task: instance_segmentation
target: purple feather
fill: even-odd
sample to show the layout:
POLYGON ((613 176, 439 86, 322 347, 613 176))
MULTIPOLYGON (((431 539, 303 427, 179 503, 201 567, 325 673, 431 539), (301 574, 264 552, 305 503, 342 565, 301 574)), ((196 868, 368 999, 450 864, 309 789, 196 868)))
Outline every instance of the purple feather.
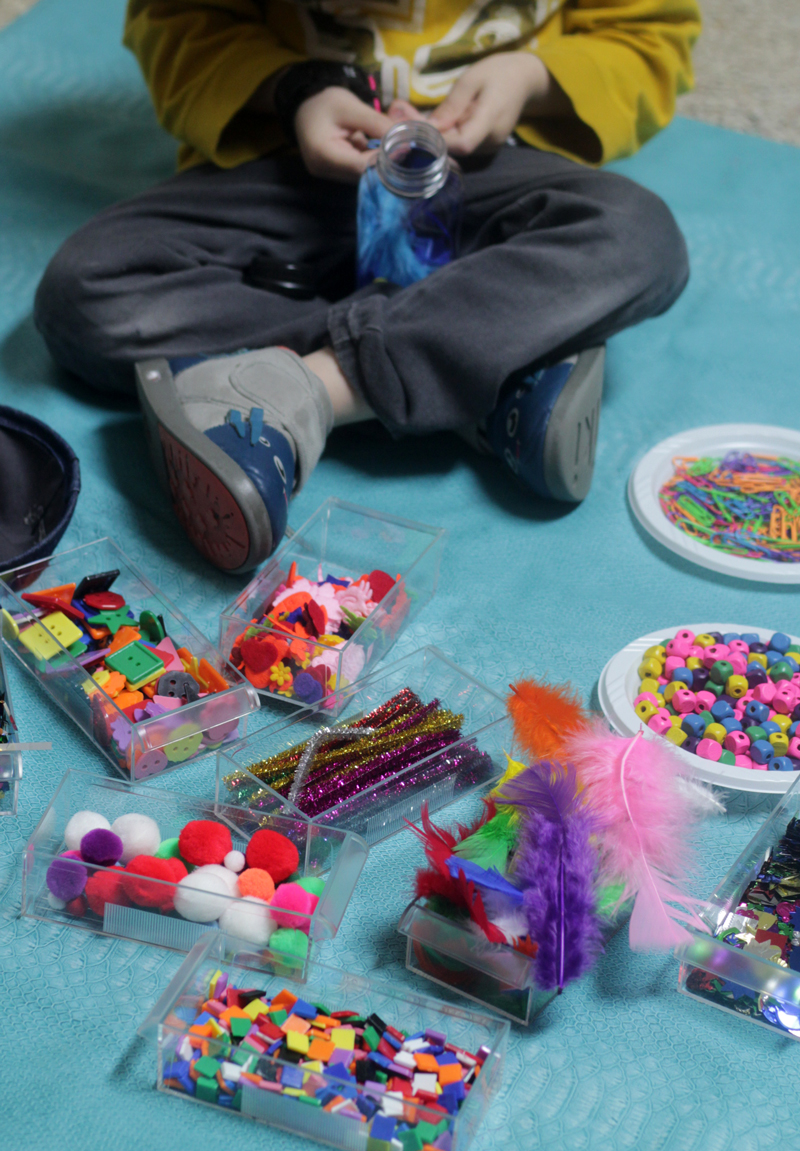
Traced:
POLYGON ((524 822, 514 860, 513 878, 524 890, 523 906, 528 920, 530 936, 539 945, 535 965, 535 982, 540 989, 561 991, 566 983, 581 976, 590 968, 602 949, 601 933, 596 913, 594 883, 598 862, 596 850, 589 839, 596 829, 596 820, 585 807, 578 792, 575 768, 543 763, 526 770, 505 786, 499 800, 523 809, 524 822))

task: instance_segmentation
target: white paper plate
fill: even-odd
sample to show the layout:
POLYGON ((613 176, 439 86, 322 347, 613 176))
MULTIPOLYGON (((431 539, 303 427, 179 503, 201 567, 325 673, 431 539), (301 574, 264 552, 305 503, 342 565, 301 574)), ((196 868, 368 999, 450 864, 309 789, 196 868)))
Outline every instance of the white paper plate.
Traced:
POLYGON ((746 559, 724 553, 695 540, 669 521, 664 514, 659 503, 659 489, 674 473, 672 461, 675 456, 722 457, 729 451, 747 451, 757 454, 787 456, 800 461, 800 432, 778 427, 741 424, 727 424, 692 429, 663 441, 647 453, 634 469, 628 484, 628 497, 633 512, 646 531, 662 544, 677 554, 712 571, 744 579, 783 584, 800 584, 800 563, 782 563, 766 559, 746 559))
MULTIPOLYGON (((656 739, 662 739, 644 725, 634 711, 633 701, 639 693, 640 678, 637 670, 644 652, 664 639, 673 637, 680 630, 688 628, 696 634, 715 632, 723 634, 730 632, 758 634, 762 642, 767 642, 777 629, 768 629, 733 623, 682 623, 676 626, 664 628, 634 640, 609 660, 600 676, 598 691, 601 708, 614 729, 624 736, 634 735, 641 729, 656 739)), ((723 764, 707 760, 678 748, 674 748, 684 767, 684 774, 721 787, 741 791, 783 794, 794 783, 800 772, 762 771, 723 764)))

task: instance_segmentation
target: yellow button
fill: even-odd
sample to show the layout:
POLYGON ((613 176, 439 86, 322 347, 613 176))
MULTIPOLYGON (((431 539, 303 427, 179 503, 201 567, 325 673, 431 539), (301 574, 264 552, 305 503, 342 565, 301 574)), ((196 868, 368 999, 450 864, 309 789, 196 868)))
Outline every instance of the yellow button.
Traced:
POLYGON ((686 667, 690 670, 694 671, 695 670, 703 667, 702 660, 697 657, 693 656, 691 657, 687 657, 686 662, 686 667))
POLYGON ((656 678, 662 674, 663 669, 663 665, 660 660, 650 657, 643 660, 638 669, 638 674, 643 678, 650 676, 656 678))
POLYGON ((660 694, 661 692, 662 685, 659 684, 657 679, 650 677, 645 677, 640 684, 640 690, 638 694, 643 693, 660 694))
POLYGON ((666 659, 666 647, 659 645, 647 649, 644 654, 644 658, 654 658, 663 664, 666 659))
POLYGON ((766 669, 768 664, 766 653, 750 653, 747 657, 747 663, 756 662, 766 669))
POLYGON ((19 635, 19 640, 37 659, 48 660, 61 652, 61 648, 50 632, 37 622, 21 631, 19 635))
POLYGON ((728 733, 723 724, 713 723, 707 726, 704 733, 704 738, 713 739, 722 744, 728 733))
POLYGON ((685 683, 681 681, 671 681, 664 689, 663 695, 666 701, 670 702, 677 691, 686 687, 685 683))
POLYGON ((671 715, 670 720, 673 727, 680 727, 684 717, 682 714, 671 715))
POLYGON ((788 729, 792 722, 791 716, 779 713, 775 713, 772 717, 771 722, 775 723, 780 728, 782 733, 787 733, 788 729))
POLYGON ((705 633, 695 636, 694 645, 704 648, 708 647, 716 643, 716 640, 711 636, 705 633))
POLYGON ((41 623, 66 649, 82 637, 82 630, 62 612, 55 612, 45 616, 41 619, 41 623))
POLYGON ((656 714, 658 709, 648 700, 642 700, 635 706, 634 710, 639 719, 647 723, 652 716, 656 714))

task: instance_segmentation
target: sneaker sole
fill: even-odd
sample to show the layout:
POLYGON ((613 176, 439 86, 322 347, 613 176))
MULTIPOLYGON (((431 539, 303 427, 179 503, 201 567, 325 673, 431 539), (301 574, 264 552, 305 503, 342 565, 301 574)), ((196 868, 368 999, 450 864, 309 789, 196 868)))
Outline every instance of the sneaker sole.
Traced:
POLYGON ((589 492, 593 476, 603 385, 605 348, 601 346, 580 353, 576 364, 554 406, 548 423, 544 445, 544 477, 546 485, 553 498, 565 502, 581 502, 589 492))
POLYGON ((169 496, 178 519, 195 548, 215 566, 231 574, 247 572, 267 558, 273 550, 273 531, 265 506, 254 484, 238 465, 203 433, 194 428, 184 415, 168 362, 164 358, 140 362, 136 366, 137 390, 143 413, 149 449, 159 482, 169 496))

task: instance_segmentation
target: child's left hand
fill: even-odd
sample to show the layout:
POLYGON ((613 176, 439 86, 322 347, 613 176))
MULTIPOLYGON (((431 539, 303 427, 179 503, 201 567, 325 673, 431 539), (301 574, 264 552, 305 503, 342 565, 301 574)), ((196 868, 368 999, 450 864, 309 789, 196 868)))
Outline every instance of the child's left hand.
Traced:
POLYGON ((574 114, 571 102, 539 58, 531 52, 498 52, 469 67, 455 83, 448 96, 430 115, 430 122, 442 133, 451 153, 455 155, 468 155, 474 152, 492 152, 501 147, 523 116, 561 116, 574 114))

